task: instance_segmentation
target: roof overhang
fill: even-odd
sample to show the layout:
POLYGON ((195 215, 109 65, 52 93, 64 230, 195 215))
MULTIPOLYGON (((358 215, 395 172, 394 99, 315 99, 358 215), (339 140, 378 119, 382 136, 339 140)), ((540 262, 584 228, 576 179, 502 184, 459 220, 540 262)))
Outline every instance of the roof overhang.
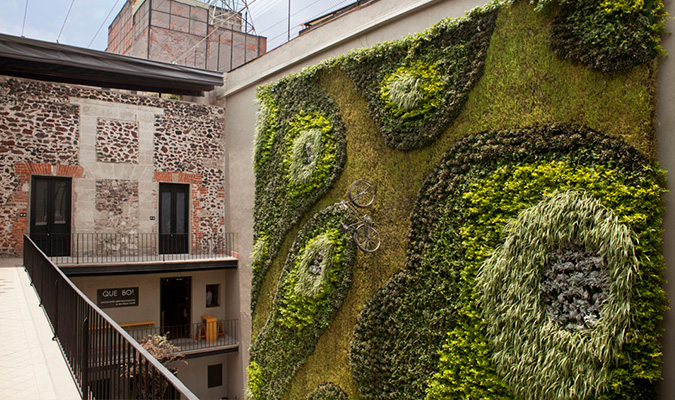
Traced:
POLYGON ((223 84, 223 74, 219 72, 149 60, 128 56, 8 35, 0 34, 0 74, 46 81, 70 83, 101 87, 198 96, 223 84))

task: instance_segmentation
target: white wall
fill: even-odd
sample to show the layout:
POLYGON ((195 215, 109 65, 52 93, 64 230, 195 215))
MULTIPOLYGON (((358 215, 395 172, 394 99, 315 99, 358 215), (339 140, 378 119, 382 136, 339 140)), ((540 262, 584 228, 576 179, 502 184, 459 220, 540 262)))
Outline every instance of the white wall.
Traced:
MULTIPOLYGON (((659 63, 657 98, 656 128, 657 132, 657 149, 658 159, 662 168, 668 171, 668 186, 669 192, 664 197, 664 204, 666 208, 663 227, 664 231, 663 238, 664 242, 663 251, 666 261, 665 279, 669 282, 665 288, 671 300, 671 310, 666 313, 664 320, 665 334, 662 341, 663 345, 663 358, 664 362, 662 374, 663 380, 659 387, 659 398, 664 400, 669 399, 675 399, 675 348, 675 314, 673 301, 675 301, 675 250, 675 178, 673 174, 675 170, 675 58, 675 37, 671 34, 664 37, 662 45, 670 55, 666 57, 661 57, 659 63)), ((671 14, 675 13, 675 0, 665 0, 664 3, 667 9, 671 14)), ((675 22, 671 18, 667 23, 668 31, 675 31, 675 22)))

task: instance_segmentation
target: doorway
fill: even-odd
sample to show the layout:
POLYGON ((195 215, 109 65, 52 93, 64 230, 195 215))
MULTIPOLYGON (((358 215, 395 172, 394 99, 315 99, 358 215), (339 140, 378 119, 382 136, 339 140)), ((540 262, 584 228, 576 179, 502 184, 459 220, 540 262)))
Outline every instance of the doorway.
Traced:
POLYGON ((161 278, 160 283, 160 309, 161 333, 169 332, 169 339, 188 338, 190 333, 191 310, 191 277, 179 277, 177 278, 161 278))
POLYGON ((189 238, 188 234, 189 216, 189 185, 185 184, 174 184, 160 183, 159 208, 159 250, 160 254, 183 254, 188 252, 188 248, 189 238))
POLYGON ((33 176, 31 186, 30 238, 49 256, 70 256, 71 210, 71 180, 67 178, 43 177, 33 176))

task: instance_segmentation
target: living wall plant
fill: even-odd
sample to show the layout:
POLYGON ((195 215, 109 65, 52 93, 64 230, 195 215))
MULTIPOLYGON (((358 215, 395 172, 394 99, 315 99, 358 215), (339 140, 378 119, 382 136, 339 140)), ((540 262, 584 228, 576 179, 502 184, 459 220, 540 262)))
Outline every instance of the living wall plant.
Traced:
POLYGON ((662 284, 663 259, 659 250, 663 174, 653 162, 655 70, 664 11, 657 3, 582 2, 492 3, 455 20, 446 19, 421 34, 340 55, 260 88, 255 162, 256 174, 255 243, 253 257, 253 342, 248 386, 254 398, 304 398, 324 392, 319 386, 330 380, 353 399, 540 398, 648 399, 655 397, 654 384, 660 377, 660 321, 666 302, 662 284), (376 254, 348 259, 354 278, 327 313, 321 301, 308 301, 321 286, 321 271, 327 271, 326 245, 339 237, 340 230, 321 229, 307 236, 308 219, 342 198, 350 182, 361 177, 378 184, 378 206, 372 210, 384 243, 376 254), (507 248, 506 239, 526 245, 538 242, 508 227, 528 213, 561 203, 573 204, 569 216, 591 204, 633 239, 634 261, 618 264, 609 259, 612 250, 575 235, 555 246, 507 248), (573 354, 561 365, 544 362, 539 351, 527 352, 529 360, 517 360, 517 348, 541 339, 542 325, 559 339, 560 349, 579 342, 584 354, 573 354), (501 320, 504 313, 483 294, 503 290, 540 298, 520 320, 501 320), (520 252, 535 254, 533 264, 521 267, 538 277, 526 285, 496 267, 499 253, 507 257, 520 252), (609 344, 599 332, 610 325, 626 331, 609 344), (536 324, 518 341, 517 323, 536 324), (630 310, 607 317, 617 307, 630 310), (625 271, 632 271, 633 279, 623 279, 625 271), (612 345, 598 351, 599 342, 612 345))
POLYGON ((318 199, 324 195, 339 176, 346 160, 345 143, 345 128, 335 103, 322 91, 317 89, 317 76, 311 73, 288 77, 271 86, 261 88, 258 93, 259 113, 255 139, 254 167, 256 174, 256 193, 254 209, 254 228, 253 277, 251 299, 251 307, 255 307, 262 279, 288 231, 318 199))
POLYGON ((352 217, 342 205, 336 204, 325 209, 311 218, 300 231, 290 252, 279 282, 271 316, 250 350, 249 385, 248 389, 249 397, 256 400, 280 399, 294 373, 311 353, 317 340, 328 326, 347 293, 351 283, 351 271, 356 249, 350 234, 342 229, 342 224, 349 222, 352 217))
MULTIPOLYGON (((485 336, 487 325, 478 302, 475 279, 479 267, 498 245, 504 242, 504 226, 522 210, 534 205, 545 196, 568 189, 585 190, 605 203, 621 210, 623 220, 639 234, 641 266, 641 287, 632 293, 633 326, 618 358, 629 364, 611 364, 615 373, 603 383, 604 395, 614 398, 639 398, 653 392, 653 385, 643 380, 647 375, 652 383, 661 373, 652 356, 658 347, 659 328, 655 323, 665 306, 665 297, 660 287, 663 262, 659 252, 658 231, 647 227, 660 225, 662 175, 635 151, 585 128, 570 126, 528 128, 517 131, 487 132, 464 139, 451 150, 438 168, 425 183, 413 214, 407 267, 372 298, 357 322, 351 352, 351 366, 362 398, 385 399, 393 395, 401 399, 426 397, 432 399, 472 395, 493 398, 515 398, 514 386, 492 358, 495 344, 485 336), (642 307, 657 307, 660 311, 639 322, 642 307), (610 388, 622 390, 609 396, 610 388), (654 247, 641 247, 650 242, 654 247)), ((534 381, 530 379, 528 389, 517 392, 520 397, 529 393, 536 398, 549 398, 534 390, 534 381)))

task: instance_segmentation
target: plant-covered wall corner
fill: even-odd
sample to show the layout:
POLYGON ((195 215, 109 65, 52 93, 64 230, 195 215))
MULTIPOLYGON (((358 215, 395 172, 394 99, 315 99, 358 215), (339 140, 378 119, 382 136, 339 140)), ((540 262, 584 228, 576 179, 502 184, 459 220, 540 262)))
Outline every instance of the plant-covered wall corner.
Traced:
POLYGON ((362 400, 476 398, 503 399, 655 399, 655 384, 661 377, 661 320, 668 301, 662 289, 664 262, 661 252, 661 199, 666 179, 655 160, 655 74, 665 13, 661 0, 542 0, 530 2, 495 1, 458 19, 446 19, 417 35, 348 52, 259 88, 254 163, 256 178, 252 289, 253 335, 248 372, 249 399, 326 398, 362 400), (337 204, 350 180, 371 177, 382 189, 377 231, 398 234, 396 241, 383 240, 381 251, 357 257, 353 240, 339 227, 349 216, 337 204))
POLYGON ((351 284, 352 270, 355 254, 355 245, 349 233, 342 229, 342 224, 350 222, 352 217, 343 205, 336 204, 325 209, 311 218, 300 231, 290 251, 279 282, 272 312, 264 328, 250 349, 249 386, 250 397, 255 400, 280 399, 294 373, 311 353, 318 339, 330 323, 345 297, 351 284))
MULTIPOLYGON (((359 317, 351 350, 351 366, 363 399, 385 399, 393 393, 400 399, 462 397, 473 393, 490 398, 632 398, 650 398, 661 371, 652 356, 659 353, 659 321, 667 303, 662 288, 663 259, 660 253, 661 194, 664 186, 663 172, 629 146, 582 127, 561 125, 472 135, 454 146, 425 184, 413 214, 407 267, 378 292, 359 317), (581 318, 591 327, 569 330, 547 308, 554 306, 540 301, 546 268, 558 252, 577 247, 604 261, 596 272, 607 274, 607 294, 598 314, 587 314, 581 318), (548 358, 551 348, 541 349, 546 340, 553 340, 568 357, 548 358), (524 220, 538 222, 536 229, 516 229, 524 220), (516 259, 528 263, 529 272, 513 267, 516 259), (506 299, 523 299, 524 303, 509 303, 506 299), (475 283, 478 270, 482 273, 480 284, 475 283)), ((592 273, 567 300, 574 305, 585 299, 583 288, 592 286, 592 273)))
POLYGON ((576 1, 552 0, 539 3, 544 7, 551 3, 560 3, 560 8, 551 27, 551 48, 559 57, 578 62, 603 72, 608 73, 630 69, 635 66, 649 62, 664 51, 660 44, 662 35, 665 31, 665 19, 667 15, 662 0, 582 0, 576 1))

